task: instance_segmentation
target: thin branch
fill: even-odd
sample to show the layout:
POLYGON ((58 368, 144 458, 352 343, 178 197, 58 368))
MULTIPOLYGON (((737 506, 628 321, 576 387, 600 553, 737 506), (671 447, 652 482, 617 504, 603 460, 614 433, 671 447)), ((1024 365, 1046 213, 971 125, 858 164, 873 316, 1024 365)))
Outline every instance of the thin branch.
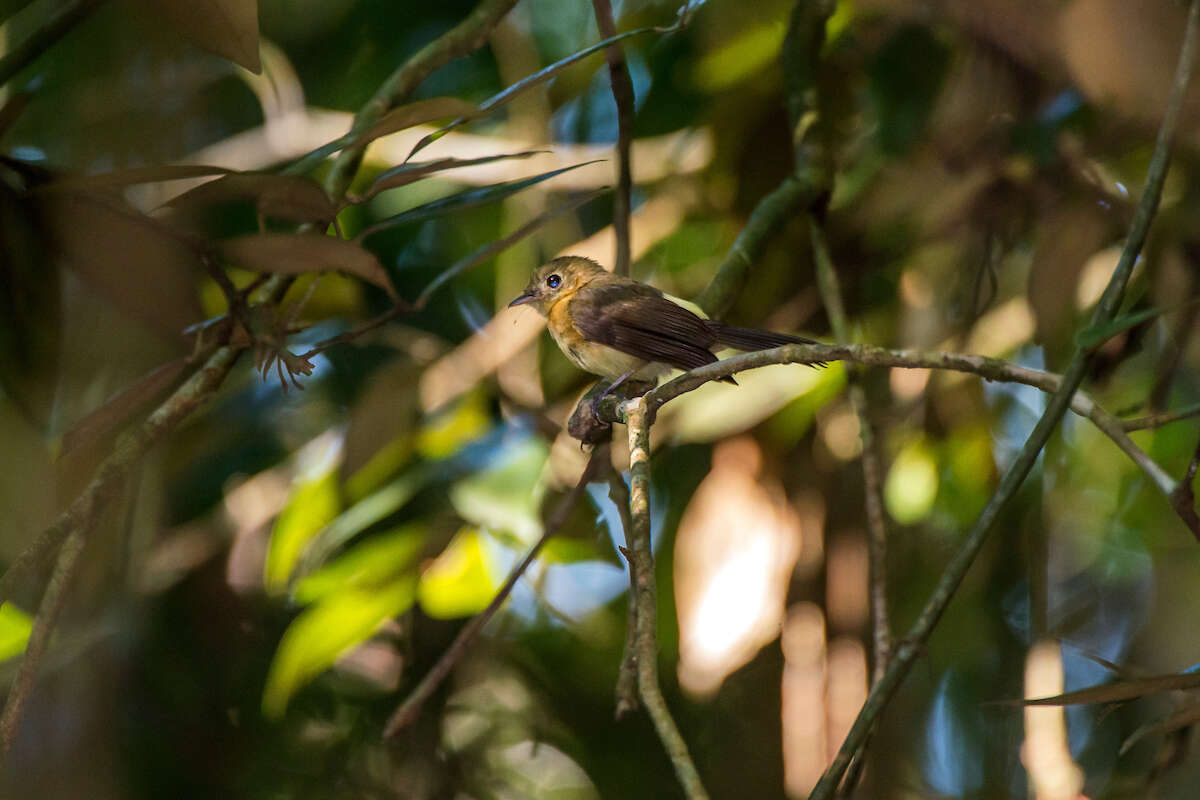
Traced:
POLYGON ((1170 496, 1173 506, 1178 513, 1200 538, 1200 516, 1197 512, 1193 487, 1197 469, 1200 465, 1200 442, 1197 447, 1186 471, 1184 478, 1170 496))
MULTIPOLYGON (((861 461, 864 483, 864 501, 868 533, 869 589, 871 611, 873 652, 872 665, 873 682, 880 680, 892 645, 887 599, 887 531, 883 511, 880 461, 875 442, 874 430, 863 382, 862 368, 848 370, 850 398, 859 420, 862 449, 861 461)), ((840 341, 847 342, 851 339, 839 280, 821 227, 815 219, 810 217, 810 231, 818 286, 835 336, 840 341)))
POLYGON ((636 654, 638 694, 673 765, 678 779, 689 800, 708 797, 688 750, 662 695, 658 680, 657 609, 654 562, 651 546, 649 494, 650 472, 649 458, 650 428, 654 418, 654 408, 641 397, 629 402, 627 420, 630 451, 630 511, 632 526, 627 545, 633 583, 631 589, 637 596, 636 654))
MULTIPOLYGON (((618 133, 618 179, 614 200, 613 223, 616 240, 614 272, 620 276, 630 275, 631 255, 630 222, 632 178, 631 173, 631 149, 633 118, 635 105, 634 89, 621 44, 614 44, 605 49, 609 69, 611 89, 617 109, 618 133)), ((607 39, 617 35, 610 0, 593 0, 594 12, 601 37, 607 39)))
POLYGON ((65 604, 68 588, 78 568, 85 543, 85 531, 77 528, 63 544, 54 570, 46 589, 19 667, 0 716, 0 765, 4 764, 15 740, 37 675, 38 668, 45 653, 58 618, 65 604))
POLYGON ((628 544, 633 539, 633 522, 630 510, 630 491, 623 478, 610 464, 608 472, 609 496, 618 510, 627 547, 622 549, 630 568, 630 587, 627 603, 626 637, 621 659, 616 687, 615 718, 620 719, 638 707, 637 637, 638 615, 637 593, 634 589, 636 581, 628 544))
POLYGON ((60 7, 43 25, 33 32, 23 41, 0 59, 0 86, 4 85, 23 69, 34 61, 101 6, 107 0, 73 0, 60 7))
POLYGON ((1166 411, 1128 420, 1121 420, 1121 425, 1125 431, 1130 432, 1161 427, 1175 422, 1200 416, 1200 402, 1174 411, 1166 411))
POLYGON ((542 534, 513 569, 488 606, 461 629, 455 639, 425 676, 389 718, 383 732, 385 738, 392 738, 416 720, 425 703, 444 681, 466 653, 482 630, 508 598, 517 582, 529 567, 547 541, 563 526, 601 464, 609 459, 608 447, 597 447, 593 452, 586 467, 577 484, 562 498, 546 520, 542 534))
MULTIPOLYGON (((482 0, 467 18, 413 55, 383 83, 372 97, 356 114, 350 133, 359 133, 366 130, 394 107, 406 101, 417 87, 432 73, 455 59, 473 52, 485 44, 492 29, 516 4, 517 0, 482 0)), ((325 182, 327 192, 336 205, 344 196, 361 163, 366 146, 354 143, 342 149, 335 160, 325 182)))
MULTIPOLYGON (((1050 435, 1067 409, 1089 366, 1089 353, 1078 347, 1070 360, 1058 389, 1049 400, 1045 411, 962 544, 947 566, 934 591, 907 635, 896 650, 882 679, 873 686, 863 707, 835 757, 810 794, 810 800, 828 800, 835 792, 852 758, 868 735, 875 721, 890 702, 951 600, 1000 515, 1025 479, 1050 435)), ((1200 0, 1192 0, 1177 69, 1147 176, 1146 186, 1137 208, 1125 246, 1091 321, 1092 325, 1107 323, 1114 317, 1137 257, 1141 250, 1158 207, 1179 115, 1192 71, 1197 23, 1200 18, 1200 0)))

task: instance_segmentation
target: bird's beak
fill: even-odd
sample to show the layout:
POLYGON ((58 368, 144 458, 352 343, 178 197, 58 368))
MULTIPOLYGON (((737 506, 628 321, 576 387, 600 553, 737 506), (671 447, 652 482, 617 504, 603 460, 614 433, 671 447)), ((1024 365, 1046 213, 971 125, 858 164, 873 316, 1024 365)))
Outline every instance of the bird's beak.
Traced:
POLYGON ((527 291, 516 298, 508 304, 509 307, 513 307, 526 304, 533 302, 537 299, 535 295, 527 291))

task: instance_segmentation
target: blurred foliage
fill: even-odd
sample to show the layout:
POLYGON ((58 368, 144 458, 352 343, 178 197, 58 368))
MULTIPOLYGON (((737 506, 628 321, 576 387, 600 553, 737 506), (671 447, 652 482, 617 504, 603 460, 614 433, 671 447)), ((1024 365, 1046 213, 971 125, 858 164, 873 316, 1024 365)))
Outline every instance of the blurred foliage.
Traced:
MULTIPOLYGON (((602 53, 590 54, 483 114, 480 103, 600 40, 587 0, 522 0, 479 51, 435 71, 406 104, 369 130, 348 134, 352 116, 406 59, 467 16, 475 4, 344 0, 160 2, 116 0, 102 5, 6 85, 0 127, 0 553, 9 564, 83 487, 119 432, 164 398, 267 272, 298 275, 279 305, 249 307, 239 321, 268 377, 246 356, 211 403, 154 449, 103 515, 0 785, 0 797, 678 797, 672 769, 644 714, 612 721, 627 607, 620 514, 596 483, 417 722, 391 743, 380 740, 383 723, 542 531, 544 514, 573 483, 585 459, 577 443, 555 434, 588 384, 522 311, 504 310, 539 262, 566 249, 612 259, 610 198, 617 119, 602 53), (338 148, 372 143, 345 199, 322 188, 338 148), (403 300, 396 318, 347 341, 332 341, 391 309, 403 300), (539 221, 495 258, 483 247, 539 221)), ((1088 390, 1107 410, 1132 415, 1195 404, 1200 388, 1195 299, 1200 290, 1194 94, 1159 218, 1118 322, 1081 332, 1133 212, 1174 62, 1183 10, 1172 0, 970 3, 841 0, 828 27, 819 89, 838 174, 824 222, 857 340, 883 346, 979 352, 1038 368, 1059 368, 1077 340, 1098 350, 1088 390)), ((1066 692, 1121 679, 1109 691, 1068 712, 1069 743, 1087 797, 1192 797, 1200 766, 1181 737, 1200 716, 1187 685, 1135 683, 1147 673, 1178 678, 1198 659, 1194 619, 1200 548, 1168 504, 1131 462, 1086 421, 1068 416, 876 731, 861 797, 1027 796, 1020 707, 1024 655, 1037 638, 1061 639, 1066 692)), ((653 506, 664 691, 714 797, 802 797, 803 763, 822 765, 856 702, 833 693, 800 707, 789 682, 810 655, 832 682, 836 654, 869 648, 861 447, 842 366, 766 368, 674 400, 656 426, 653 506), (769 623, 709 696, 691 696, 679 686, 680 622, 675 546, 702 480, 750 474, 764 489, 737 506, 763 514, 763 540, 747 519, 715 525, 730 541, 700 581, 714 650, 746 619, 716 612, 761 601, 769 623), (719 568, 769 551, 761 562, 786 573, 780 596, 719 568), (819 645, 798 655, 779 639, 808 607, 820 609, 819 645), (796 710, 829 726, 799 750, 789 732, 796 710)), ((708 0, 679 33, 643 33, 623 40, 634 86, 634 276, 687 298, 704 288, 758 200, 791 172, 794 158, 778 57, 792 2, 708 0)), ((1037 389, 961 376, 875 369, 864 378, 883 460, 893 627, 901 635, 1045 405, 1037 389)), ((807 221, 798 214, 771 241, 727 321, 829 337, 813 278, 807 221)), ((1196 423, 1186 421, 1133 435, 1149 455, 1180 480, 1195 450, 1196 423)), ((0 657, 10 678, 45 576, 36 576, 0 609, 0 657)), ((8 51, 51 18, 52 1, 0 3, 8 51)), ((615 4, 619 31, 673 23, 677 2, 638 0, 615 4)))

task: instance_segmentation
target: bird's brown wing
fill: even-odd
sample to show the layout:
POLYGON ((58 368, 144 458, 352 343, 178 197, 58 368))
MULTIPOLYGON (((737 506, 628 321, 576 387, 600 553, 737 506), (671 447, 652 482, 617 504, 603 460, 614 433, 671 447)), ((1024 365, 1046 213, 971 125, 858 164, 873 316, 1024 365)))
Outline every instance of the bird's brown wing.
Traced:
POLYGON ((571 300, 570 317, 584 338, 648 361, 665 363, 680 369, 689 370, 718 360, 708 348, 715 344, 716 338, 702 318, 665 298, 655 289, 641 284, 629 283, 584 288, 571 300))

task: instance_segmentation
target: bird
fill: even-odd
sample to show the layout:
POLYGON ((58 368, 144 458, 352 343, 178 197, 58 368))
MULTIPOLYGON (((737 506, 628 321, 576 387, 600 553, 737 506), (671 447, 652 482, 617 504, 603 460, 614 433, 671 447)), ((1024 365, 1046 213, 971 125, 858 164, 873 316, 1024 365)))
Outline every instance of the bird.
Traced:
MULTIPOLYGON (((612 382, 602 394, 606 396, 626 380, 654 383, 669 368, 688 370, 718 361, 712 348, 727 347, 744 351, 758 351, 788 344, 818 344, 813 339, 752 328, 731 326, 705 317, 698 307, 686 308, 683 301, 637 280, 612 274, 592 259, 578 256, 559 256, 535 270, 522 293, 509 306, 531 305, 547 319, 547 328, 564 355, 580 369, 612 382)), ((721 380, 736 384, 732 376, 721 380)))

